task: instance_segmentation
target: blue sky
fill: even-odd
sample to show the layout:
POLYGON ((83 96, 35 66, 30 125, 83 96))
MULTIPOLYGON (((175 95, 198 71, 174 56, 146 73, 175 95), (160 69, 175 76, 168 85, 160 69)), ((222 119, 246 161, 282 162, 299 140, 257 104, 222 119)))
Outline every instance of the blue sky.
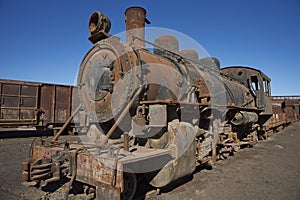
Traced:
POLYGON ((104 13, 110 18, 112 23, 111 34, 116 34, 125 31, 124 12, 127 7, 135 5, 142 6, 147 10, 148 18, 151 22, 151 27, 161 27, 175 30, 184 33, 200 43, 210 55, 219 58, 222 67, 233 65, 244 65, 260 69, 272 79, 272 95, 300 95, 300 89, 300 0, 187 0, 183 1, 169 0, 158 1, 152 0, 74 0, 0 0, 0 78, 67 84, 75 85, 77 73, 81 60, 92 45, 87 39, 89 35, 87 26, 89 18, 92 12, 98 10, 104 13))

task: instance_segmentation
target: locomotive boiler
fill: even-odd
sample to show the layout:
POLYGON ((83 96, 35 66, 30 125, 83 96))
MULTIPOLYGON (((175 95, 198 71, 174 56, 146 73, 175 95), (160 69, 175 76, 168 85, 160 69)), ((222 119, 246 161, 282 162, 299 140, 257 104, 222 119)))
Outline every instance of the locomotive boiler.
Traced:
POLYGON ((259 136, 265 133, 265 123, 272 115, 270 92, 270 79, 260 71, 249 67, 231 67, 220 69, 220 64, 217 59, 210 57, 199 59, 198 53, 193 50, 185 50, 179 51, 179 44, 176 38, 170 35, 164 35, 157 38, 153 43, 145 40, 144 23, 151 23, 146 18, 146 10, 140 7, 131 7, 126 10, 126 41, 122 43, 121 39, 108 33, 111 25, 109 18, 100 12, 93 13, 89 19, 90 41, 94 44, 82 61, 79 71, 77 82, 82 109, 89 117, 89 130, 86 135, 82 136, 80 142, 62 142, 53 140, 50 145, 33 146, 31 159, 23 163, 23 173, 22 180, 24 184, 36 185, 46 185, 52 182, 60 180, 64 177, 70 178, 65 199, 75 182, 80 184, 98 199, 133 199, 137 188, 140 175, 151 185, 156 188, 162 188, 185 176, 191 175, 198 164, 212 164, 218 159, 224 159, 244 145, 251 145, 257 142, 259 136), (154 49, 145 48, 150 45, 154 49))

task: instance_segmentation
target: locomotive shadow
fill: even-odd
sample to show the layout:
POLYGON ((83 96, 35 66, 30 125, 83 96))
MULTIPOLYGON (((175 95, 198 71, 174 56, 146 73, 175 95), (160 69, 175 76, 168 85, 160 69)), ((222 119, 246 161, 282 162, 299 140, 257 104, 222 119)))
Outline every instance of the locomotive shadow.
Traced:
POLYGON ((50 129, 42 130, 26 130, 8 129, 1 129, 0 132, 0 139, 11 138, 16 138, 33 137, 48 136, 52 136, 54 135, 54 131, 50 129))
POLYGON ((168 185, 160 190, 159 194, 162 193, 166 193, 170 192, 179 187, 193 180, 194 176, 194 174, 198 173, 204 170, 211 170, 213 169, 211 165, 205 164, 201 165, 199 165, 197 166, 192 174, 181 178, 177 180, 169 185, 168 185))
POLYGON ((157 196, 162 195, 160 194, 168 193, 189 182, 193 180, 194 176, 194 174, 198 173, 204 170, 212 170, 212 166, 210 165, 203 164, 196 167, 195 171, 190 175, 183 177, 164 187, 159 189, 159 190, 149 184, 147 180, 156 174, 155 172, 146 173, 148 177, 145 177, 145 175, 137 175, 138 179, 138 184, 137 193, 134 198, 136 200, 143 200, 148 196, 153 193, 156 193, 157 196))

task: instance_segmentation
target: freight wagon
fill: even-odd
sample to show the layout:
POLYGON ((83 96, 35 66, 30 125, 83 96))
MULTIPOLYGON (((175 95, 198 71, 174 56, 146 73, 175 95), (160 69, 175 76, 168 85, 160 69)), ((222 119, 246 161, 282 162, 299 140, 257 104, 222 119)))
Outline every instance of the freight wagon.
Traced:
MULTIPOLYGON (((79 103, 77 87, 69 85, 52 84, 48 83, 35 82, 23 81, 0 79, 0 129, 9 128, 30 128, 34 127, 38 129, 43 128, 51 128, 57 129, 62 126, 71 115, 73 110, 79 106, 79 103)), ((74 128, 74 119, 70 124, 69 128, 74 128)))
POLYGON ((272 96, 272 100, 273 104, 275 104, 280 105, 283 109, 288 108, 293 109, 296 113, 298 119, 300 119, 300 108, 299 110, 300 104, 300 96, 295 95, 293 96, 272 96))
POLYGON ((295 122, 299 120, 299 110, 300 96, 272 96, 272 107, 273 115, 266 124, 267 128, 268 129, 274 131, 278 131, 282 129, 290 124, 295 122))

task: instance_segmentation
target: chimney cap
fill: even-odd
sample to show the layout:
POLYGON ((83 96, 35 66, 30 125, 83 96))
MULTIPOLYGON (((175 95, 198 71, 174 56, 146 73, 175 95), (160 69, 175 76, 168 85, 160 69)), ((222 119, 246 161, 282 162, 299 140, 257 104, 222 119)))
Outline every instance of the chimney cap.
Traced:
POLYGON ((132 10, 142 10, 145 14, 146 16, 146 10, 143 8, 139 6, 132 6, 128 8, 125 10, 125 16, 127 12, 127 11, 132 10))

